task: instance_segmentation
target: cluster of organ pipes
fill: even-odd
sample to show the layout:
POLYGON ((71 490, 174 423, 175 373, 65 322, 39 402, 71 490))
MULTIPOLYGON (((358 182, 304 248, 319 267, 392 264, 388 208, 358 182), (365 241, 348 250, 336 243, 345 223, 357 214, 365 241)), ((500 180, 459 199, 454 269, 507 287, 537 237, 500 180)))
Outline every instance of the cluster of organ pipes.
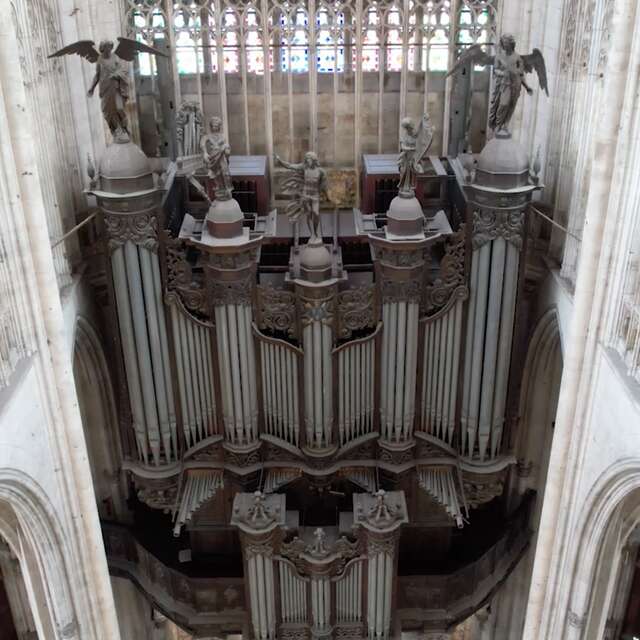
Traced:
POLYGON ((133 427, 140 457, 144 462, 159 465, 163 461, 170 462, 178 459, 178 445, 176 419, 167 332, 164 313, 158 254, 129 240, 113 249, 111 256, 111 264, 123 355, 126 369, 133 427))
POLYGON ((413 432, 415 411, 415 392, 417 365, 419 305, 417 301, 402 301, 398 302, 384 302, 382 317, 383 326, 381 375, 382 379, 380 403, 381 427, 382 436, 385 440, 396 443, 410 440, 413 432))
POLYGON ((186 446, 190 447, 210 436, 218 434, 215 399, 214 380, 215 376, 211 343, 211 324, 197 321, 190 316, 175 297, 170 305, 171 319, 173 327, 174 350, 176 355, 178 386, 183 422, 183 428, 186 446))
POLYGON ((300 443, 299 396, 298 362, 302 351, 282 340, 272 339, 261 334, 256 330, 257 337, 260 349, 260 363, 261 367, 264 425, 265 432, 290 444, 297 447, 300 443))
POLYGON ((421 429, 454 447, 455 428, 462 327, 464 301, 456 300, 453 309, 432 319, 428 318, 423 323, 424 333, 423 340, 421 429))
POLYGON ((353 341, 335 349, 334 353, 338 361, 338 427, 341 446, 374 431, 374 396, 376 389, 375 358, 376 339, 380 332, 381 325, 378 325, 375 332, 365 338, 353 341))
POLYGON ((165 297, 169 330, 166 326, 156 253, 130 242, 112 252, 112 266, 135 435, 140 462, 157 465, 179 459, 174 392, 180 411, 182 432, 186 449, 220 433, 231 446, 255 446, 262 433, 294 447, 320 451, 343 446, 374 433, 389 443, 402 445, 411 441, 415 430, 427 433, 451 447, 458 447, 466 458, 492 459, 499 455, 504 416, 519 263, 518 248, 499 237, 472 251, 469 300, 456 296, 433 315, 420 317, 420 303, 416 299, 382 301, 379 321, 363 336, 339 344, 330 321, 312 318, 301 328, 301 346, 267 334, 259 327, 251 304, 216 304, 209 322, 193 315, 174 293, 165 297), (176 365, 175 379, 170 373, 169 339, 176 365), (462 433, 457 427, 461 410, 462 433))

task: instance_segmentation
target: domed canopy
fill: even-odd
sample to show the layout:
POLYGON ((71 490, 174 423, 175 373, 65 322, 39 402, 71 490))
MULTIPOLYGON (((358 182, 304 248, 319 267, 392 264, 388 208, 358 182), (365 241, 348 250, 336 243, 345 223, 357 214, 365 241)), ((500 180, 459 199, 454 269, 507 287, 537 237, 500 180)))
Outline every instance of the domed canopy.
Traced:
POLYGON ((496 137, 489 140, 478 157, 476 176, 476 182, 483 185, 494 186, 501 188, 509 188, 528 185, 529 167, 529 161, 526 153, 520 144, 511 138, 496 137))
POLYGON ((129 193, 153 188, 153 178, 149 160, 142 150, 131 141, 121 143, 114 143, 107 147, 99 162, 99 176, 101 180, 102 190, 117 193, 129 193))

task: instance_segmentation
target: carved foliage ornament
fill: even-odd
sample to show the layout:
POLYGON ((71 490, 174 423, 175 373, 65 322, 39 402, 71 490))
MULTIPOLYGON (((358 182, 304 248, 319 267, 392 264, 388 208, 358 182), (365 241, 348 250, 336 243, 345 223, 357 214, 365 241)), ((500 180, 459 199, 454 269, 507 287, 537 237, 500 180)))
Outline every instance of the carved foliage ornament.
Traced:
POLYGON ((157 232, 157 219, 154 213, 145 212, 137 214, 117 215, 104 214, 104 220, 105 228, 108 238, 108 248, 110 254, 126 242, 130 241, 156 253, 158 247, 157 232))
POLYGON ((473 246, 474 250, 479 248, 487 242, 494 240, 499 237, 503 237, 506 241, 512 243, 517 249, 522 249, 524 225, 524 212, 520 211, 513 212, 507 211, 481 210, 474 211, 473 222, 473 246))
POLYGON ((285 333, 290 337, 295 337, 296 333, 296 324, 295 319, 296 315, 295 296, 292 292, 277 288, 270 285, 258 285, 256 289, 258 306, 259 328, 264 331, 279 332, 285 333))
POLYGON ((374 294, 375 290, 374 286, 368 285, 358 287, 354 287, 338 293, 338 316, 339 338, 344 339, 350 338, 353 332, 359 330, 375 326, 376 319, 375 300, 374 294))
POLYGON ((464 287, 457 294, 464 298, 468 294, 465 284, 465 226, 463 223, 457 232, 450 236, 445 244, 445 254, 440 263, 439 274, 430 286, 425 289, 424 312, 429 313, 446 305, 459 287, 464 287))
POLYGON ((186 258, 186 252, 184 246, 180 240, 165 236, 167 272, 167 290, 176 292, 187 309, 203 316, 209 316, 209 309, 207 297, 201 279, 197 279, 193 273, 192 267, 186 258))

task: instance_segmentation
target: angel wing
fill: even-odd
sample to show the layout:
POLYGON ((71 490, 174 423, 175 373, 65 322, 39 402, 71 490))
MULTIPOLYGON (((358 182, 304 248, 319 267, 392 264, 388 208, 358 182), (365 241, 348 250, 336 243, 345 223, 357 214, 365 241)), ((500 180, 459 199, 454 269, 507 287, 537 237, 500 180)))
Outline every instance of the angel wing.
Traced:
POLYGON ((461 68, 470 63, 480 66, 491 65, 494 61, 494 56, 489 55, 483 50, 481 45, 477 44, 470 47, 462 53, 455 64, 447 73, 445 77, 447 77, 451 75, 461 68))
POLYGON ((534 48, 531 54, 521 56, 524 68, 526 72, 536 71, 539 81, 540 86, 545 92, 547 96, 549 96, 547 75, 545 62, 542 53, 538 48, 534 48))
POLYGON ((433 141, 433 127, 429 117, 427 114, 423 114, 421 121, 418 128, 416 143, 415 160, 416 163, 420 164, 424 158, 433 141))
POLYGON ((48 58, 57 57, 69 54, 77 54, 89 61, 89 62, 94 63, 98 60, 99 54, 95 47, 94 41, 88 40, 81 40, 65 47, 48 56, 48 58))
POLYGON ((132 39, 122 37, 118 37, 118 45, 114 52, 117 57, 130 62, 134 60, 136 53, 141 52, 149 53, 158 56, 167 57, 166 55, 157 49, 132 39))

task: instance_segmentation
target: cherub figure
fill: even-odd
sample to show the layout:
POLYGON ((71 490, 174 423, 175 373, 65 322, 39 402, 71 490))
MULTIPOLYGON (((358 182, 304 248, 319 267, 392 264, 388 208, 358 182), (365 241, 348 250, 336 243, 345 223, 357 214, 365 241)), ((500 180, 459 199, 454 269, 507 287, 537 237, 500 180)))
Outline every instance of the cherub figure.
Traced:
POLYGON ((530 96, 533 92, 525 80, 525 74, 535 70, 538 76, 540 86, 548 96, 548 86, 545 61, 540 50, 535 47, 529 55, 520 55, 515 50, 515 38, 509 34, 505 34, 500 37, 497 54, 493 57, 483 51, 481 45, 473 45, 466 52, 462 54, 457 62, 447 74, 449 76, 465 65, 494 65, 495 84, 491 100, 489 119, 489 127, 495 131, 497 137, 510 137, 508 125, 512 117, 523 86, 530 96))
POLYGON ((310 232, 310 243, 316 242, 321 239, 320 230, 320 195, 327 197, 327 188, 326 173, 319 165, 317 155, 310 151, 305 154, 303 162, 298 164, 291 163, 281 160, 276 154, 275 159, 276 164, 290 170, 291 174, 285 178, 282 184, 283 191, 297 196, 284 210, 292 222, 297 222, 301 214, 305 214, 310 232))
POLYGON ((67 46, 49 56, 49 58, 70 54, 77 54, 96 65, 95 75, 87 95, 92 98, 95 89, 99 84, 99 93, 103 115, 116 142, 124 142, 129 140, 128 118, 126 112, 126 106, 129 96, 129 85, 128 62, 133 61, 136 52, 145 52, 166 57, 163 53, 154 48, 130 39, 119 37, 117 48, 113 52, 114 42, 107 40, 101 41, 96 51, 94 41, 82 40, 67 46))
POLYGON ((411 118, 403 118, 400 127, 400 153, 398 157, 398 165, 400 176, 398 187, 400 197, 413 197, 415 193, 417 175, 423 172, 422 161, 431 145, 433 138, 433 128, 429 116, 425 112, 417 128, 411 118))
POLYGON ((201 141, 201 148, 203 155, 204 162, 207 167, 209 176, 214 184, 216 199, 221 200, 229 200, 232 196, 233 186, 228 161, 231 151, 230 147, 226 140, 222 131, 222 120, 218 117, 212 117, 209 121, 209 128, 210 132, 203 137, 201 141))

